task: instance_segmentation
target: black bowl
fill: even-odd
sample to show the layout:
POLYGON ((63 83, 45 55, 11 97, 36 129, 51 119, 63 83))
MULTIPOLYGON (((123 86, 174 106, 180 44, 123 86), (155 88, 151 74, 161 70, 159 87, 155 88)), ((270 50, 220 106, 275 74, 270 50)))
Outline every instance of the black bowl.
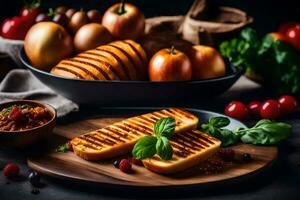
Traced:
POLYGON ((150 103, 161 102, 178 102, 183 100, 192 98, 195 99, 209 99, 214 96, 220 95, 231 87, 238 79, 241 75, 241 71, 230 64, 227 65, 227 73, 224 77, 203 80, 187 81, 171 81, 161 82, 139 81, 108 81, 88 80, 74 79, 66 78, 54 75, 48 72, 37 69, 31 65, 23 49, 21 49, 19 54, 21 62, 42 82, 61 95, 80 104, 95 104, 105 106, 115 105, 120 106, 136 105, 142 103, 141 105, 149 105, 150 103))

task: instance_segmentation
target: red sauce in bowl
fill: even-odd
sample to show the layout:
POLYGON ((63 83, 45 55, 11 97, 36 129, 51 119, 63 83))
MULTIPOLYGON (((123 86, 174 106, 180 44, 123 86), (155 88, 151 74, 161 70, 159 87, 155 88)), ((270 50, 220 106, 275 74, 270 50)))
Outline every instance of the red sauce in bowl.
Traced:
POLYGON ((52 117, 50 113, 47 108, 39 106, 35 106, 26 104, 22 105, 13 105, 9 107, 5 108, 0 111, 0 131, 20 131, 27 130, 41 126, 47 123, 51 120, 52 117))

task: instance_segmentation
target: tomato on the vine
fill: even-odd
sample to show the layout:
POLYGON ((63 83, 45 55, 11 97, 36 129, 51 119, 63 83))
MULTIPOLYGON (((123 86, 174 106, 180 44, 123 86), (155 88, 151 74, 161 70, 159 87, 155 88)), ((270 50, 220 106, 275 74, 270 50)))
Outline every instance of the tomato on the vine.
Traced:
POLYGON ((286 32, 286 36, 289 42, 293 47, 299 51, 300 51, 300 25, 298 25, 296 26, 291 28, 286 32))
POLYGON ((262 105, 260 110, 260 114, 261 118, 268 119, 275 119, 279 118, 281 113, 280 110, 280 104, 275 100, 272 99, 265 101, 262 105))
POLYGON ((251 101, 247 106, 249 113, 254 116, 259 116, 262 103, 259 101, 253 100, 255 101, 251 101))
POLYGON ((248 116, 248 110, 246 106, 241 102, 237 101, 232 101, 234 102, 229 103, 225 109, 225 114, 228 116, 238 119, 242 120, 247 118, 248 116))
POLYGON ((284 35, 286 35, 286 34, 288 30, 289 29, 295 27, 298 23, 299 25, 299 23, 292 21, 288 22, 286 22, 280 25, 279 30, 278 28, 278 32, 279 32, 284 35))
POLYGON ((278 100, 278 101, 280 105, 280 111, 285 114, 290 114, 296 112, 298 108, 298 103, 296 99, 292 96, 288 95, 283 95, 285 96, 281 96, 278 100))
POLYGON ((26 20, 24 21, 26 21, 32 25, 33 25, 37 16, 41 13, 42 13, 41 9, 39 8, 40 4, 40 1, 34 1, 30 3, 26 3, 26 5, 22 8, 20 12, 20 16, 26 20))

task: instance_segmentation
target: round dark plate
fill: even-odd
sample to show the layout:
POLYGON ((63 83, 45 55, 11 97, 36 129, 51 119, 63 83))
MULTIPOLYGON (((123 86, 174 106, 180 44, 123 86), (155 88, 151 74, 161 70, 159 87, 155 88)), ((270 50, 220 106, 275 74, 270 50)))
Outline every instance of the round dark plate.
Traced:
POLYGON ((191 81, 175 81, 161 82, 139 81, 107 81, 72 79, 53 75, 48 72, 34 68, 30 63, 23 48, 19 54, 21 62, 42 82, 61 95, 80 104, 96 104, 104 106, 116 105, 121 106, 135 105, 143 102, 147 104, 151 103, 167 101, 173 101, 178 102, 184 99, 196 98, 209 99, 213 96, 219 95, 229 89, 237 80, 241 75, 241 71, 230 64, 227 65, 227 74, 223 77, 211 79, 191 81))

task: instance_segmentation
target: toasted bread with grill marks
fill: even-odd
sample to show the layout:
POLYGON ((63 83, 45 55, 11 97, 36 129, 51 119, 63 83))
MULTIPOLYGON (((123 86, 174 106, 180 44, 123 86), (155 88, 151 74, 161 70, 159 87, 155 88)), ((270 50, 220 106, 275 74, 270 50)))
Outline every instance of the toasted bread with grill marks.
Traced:
POLYGON ((75 154, 84 159, 89 160, 96 160, 110 158, 124 154, 130 152, 137 141, 144 136, 153 134, 153 129, 155 122, 159 119, 167 117, 173 117, 176 121, 176 125, 175 132, 178 133, 188 130, 195 129, 199 121, 197 117, 190 113, 182 109, 176 108, 170 108, 134 117, 115 123, 104 128, 99 129, 82 135, 75 138, 71 141, 73 148, 75 154))
POLYGON ((163 160, 157 155, 151 158, 142 161, 145 167, 150 170, 158 173, 165 174, 170 174, 174 173, 179 172, 192 167, 205 160, 217 152, 221 145, 221 141, 207 134, 201 132, 197 130, 190 130, 192 131, 188 131, 176 134, 171 138, 170 142, 172 146, 173 150, 173 156, 171 160, 163 160))

